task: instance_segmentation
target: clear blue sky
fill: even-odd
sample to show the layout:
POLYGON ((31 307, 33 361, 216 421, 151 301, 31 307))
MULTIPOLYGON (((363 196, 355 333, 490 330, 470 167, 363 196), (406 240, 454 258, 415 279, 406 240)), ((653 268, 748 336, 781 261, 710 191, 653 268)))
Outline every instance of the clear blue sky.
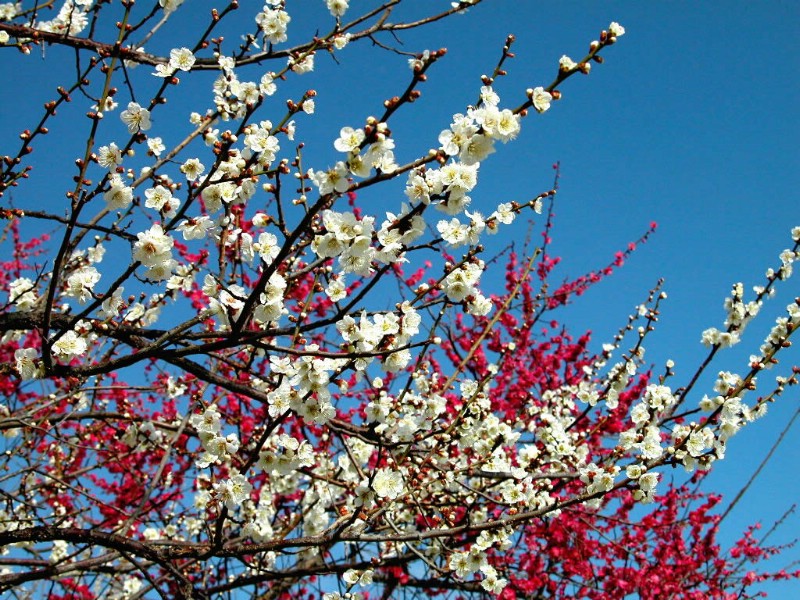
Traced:
MULTIPOLYGON (((447 47, 450 53, 431 69, 418 104, 399 113, 393 129, 401 162, 436 144, 437 133, 476 98, 480 74, 491 71, 507 33, 517 34, 516 57, 496 89, 508 105, 519 105, 525 88, 550 83, 562 53, 580 59, 592 39, 614 19, 626 27, 627 33, 588 77, 575 77, 563 86, 564 98, 545 115, 525 119, 521 139, 499 149, 482 168, 474 203, 490 212, 500 201, 523 200, 551 186, 553 161, 561 161, 562 175, 553 252, 564 257, 558 276, 578 275, 604 264, 656 220, 659 232, 615 276, 586 294, 568 313, 573 331, 593 329, 598 345, 611 335, 659 277, 665 277, 668 296, 657 333, 651 338, 647 357, 657 365, 674 358, 678 375, 688 376, 704 352, 698 341, 702 329, 723 324, 722 301, 737 280, 749 287, 762 282, 765 267, 776 265, 778 252, 789 246, 789 227, 800 224, 797 100, 800 96, 798 33, 800 6, 797 2, 546 2, 489 0, 466 15, 400 37, 406 50, 447 47)), ((336 157, 331 145, 342 125, 360 126, 367 115, 380 113, 380 101, 403 90, 408 72, 404 58, 358 44, 337 55, 339 66, 326 56, 317 57, 317 71, 287 84, 284 90, 318 89, 317 115, 304 121, 299 135, 310 142, 306 155, 309 166, 323 168, 336 157)), ((71 55, 48 47, 45 62, 37 49, 25 64, 3 50, 0 73, 7 84, 0 111, 1 152, 9 153, 8 143, 53 94, 55 70, 72 64, 71 55)), ((792 432, 757 483, 725 524, 723 540, 730 542, 747 524, 760 519, 767 526, 800 497, 798 428, 792 432)), ((744 483, 799 403, 797 390, 788 392, 767 418, 732 439, 729 453, 705 487, 732 494, 744 483)), ((27 194, 37 194, 45 203, 62 203, 74 159, 72 144, 84 140, 83 101, 41 146, 27 194)), ((166 114, 175 115, 175 141, 187 130, 185 114, 209 106, 208 85, 196 89, 187 77, 167 110, 155 116, 153 133, 171 140, 166 114)), ((331 24, 321 0, 290 2, 290 42, 302 40, 302 31, 327 30, 331 24)), ((722 354, 717 366, 740 372, 772 322, 772 316, 756 325, 739 348, 722 354)), ((176 35, 150 52, 184 44, 179 36, 214 2, 190 0, 170 26, 176 35)), ((798 278, 780 287, 779 296, 765 307, 765 315, 776 315, 800 290, 798 278)), ((791 518, 775 540, 788 541, 800 525, 800 516, 791 518)), ((767 587, 784 598, 797 584, 767 587)), ((254 12, 262 3, 244 0, 242 12, 254 12)), ((800 557, 800 551, 790 549, 778 565, 800 557)), ((413 8, 449 3, 417 1, 413 8)), ((526 228, 522 222, 514 233, 522 239, 526 228)), ((352 0, 353 12, 366 3, 352 0)), ((146 79, 143 66, 134 75, 146 79)))

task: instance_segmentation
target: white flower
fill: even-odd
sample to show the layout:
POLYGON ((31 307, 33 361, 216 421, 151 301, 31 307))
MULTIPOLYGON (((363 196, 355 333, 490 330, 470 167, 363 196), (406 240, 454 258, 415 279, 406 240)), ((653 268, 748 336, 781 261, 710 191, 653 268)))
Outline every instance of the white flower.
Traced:
POLYGON ((516 115, 509 109, 503 109, 500 113, 495 132, 494 132, 493 136, 505 143, 506 142, 515 139, 519 133, 521 128, 520 123, 520 117, 516 115))
POLYGON ((340 301, 347 297, 347 292, 344 277, 340 275, 340 277, 330 282, 324 291, 331 301, 336 302, 340 301))
POLYGON ((103 146, 98 149, 97 157, 97 161, 100 166, 107 168, 111 171, 115 170, 122 162, 122 155, 120 150, 116 144, 112 142, 107 146, 103 146))
POLYGON ((319 188, 319 193, 322 195, 328 194, 334 191, 341 193, 346 192, 350 184, 347 179, 348 171, 346 163, 339 161, 332 168, 325 171, 316 171, 309 169, 308 174, 313 183, 319 188))
POLYGON ((496 595, 500 594, 505 588, 508 582, 505 578, 499 577, 495 568, 490 565, 481 566, 481 571, 484 573, 485 577, 481 582, 481 586, 487 591, 496 595))
POLYGON ((189 420, 191 425, 200 433, 204 433, 217 434, 221 429, 221 417, 216 405, 211 405, 201 414, 193 414, 189 420))
POLYGON ((451 192, 464 193, 471 191, 477 184, 477 178, 478 164, 466 165, 456 162, 451 162, 446 165, 440 170, 442 184, 447 187, 447 191, 451 192))
POLYGON ((470 165, 478 163, 482 161, 495 151, 494 146, 494 139, 486 135, 476 134, 467 139, 461 146, 459 157, 463 164, 470 165))
POLYGON ((421 54, 416 56, 416 57, 408 59, 408 63, 412 71, 421 70, 430 57, 430 50, 426 50, 421 54))
POLYGON ((341 152, 349 153, 358 151, 361 143, 365 138, 365 132, 361 129, 354 129, 351 127, 343 127, 340 131, 340 136, 334 143, 335 149, 341 152))
POLYGON ((410 363, 412 356, 408 349, 404 349, 402 350, 394 351, 385 358, 382 364, 384 370, 391 373, 396 373, 402 370, 410 363))
POLYGON ((280 246, 277 238, 274 234, 267 232, 262 232, 259 237, 255 248, 259 253, 266 264, 270 264, 276 258, 280 251, 280 246))
POLYGON ((86 303, 92 296, 92 291, 101 276, 95 267, 91 266, 86 266, 76 271, 67 278, 67 283, 65 293, 68 296, 76 298, 80 304, 86 303))
POLYGON ((351 38, 350 32, 345 34, 339 34, 333 37, 333 45, 336 50, 342 50, 349 42, 351 38))
POLYGON ((631 411, 631 418, 634 423, 638 425, 648 422, 650 418, 650 415, 648 407, 644 402, 639 402, 641 403, 636 404, 631 411))
POLYGON ((155 70, 153 73, 153 75, 160 78, 165 78, 170 77, 175 74, 176 68, 168 64, 160 63, 155 66, 155 70))
POLYGON ((190 71, 196 60, 196 59, 192 52, 189 48, 183 47, 178 49, 172 49, 170 52, 170 58, 169 65, 173 70, 190 71))
POLYGON ((443 240, 454 247, 458 247, 466 242, 468 226, 460 222, 457 218, 453 218, 449 222, 445 220, 438 221, 437 228, 443 240))
POLYGON ((130 102, 127 109, 120 114, 121 120, 128 126, 128 131, 132 134, 150 129, 151 125, 150 118, 150 114, 148 110, 143 108, 136 102, 130 102))
POLYGON ((189 181, 194 181, 200 177, 205 170, 205 166, 196 158, 190 158, 180 167, 180 171, 184 174, 189 181))
POLYGON ((218 483, 214 486, 219 498, 223 501, 228 509, 232 511, 234 510, 250 497, 249 495, 252 490, 252 486, 242 474, 236 473, 230 478, 218 483))
POLYGON ((161 185, 158 185, 154 188, 152 188, 145 191, 145 198, 146 196, 145 206, 160 211, 166 206, 172 205, 171 204, 173 197, 169 189, 161 185))
POLYGON ((638 479, 643 473, 643 469, 641 465, 635 464, 631 464, 626 467, 626 476, 631 479, 638 479))
POLYGON ((638 479, 640 489, 646 492, 652 492, 655 488, 658 482, 659 476, 659 472, 651 472, 643 475, 638 479))
POLYGON ((68 330, 52 345, 51 350, 56 357, 62 357, 69 360, 73 357, 84 355, 87 350, 87 343, 85 339, 72 330, 68 330))
POLYGON ((14 357, 15 359, 15 367, 22 380, 29 380, 38 378, 43 375, 43 369, 39 359, 39 354, 37 350, 33 348, 20 348, 15 351, 14 357))
POLYGON ((25 312, 30 311, 33 307, 37 300, 34 282, 28 278, 17 278, 9 284, 9 303, 15 305, 17 310, 25 312))
POLYGON ((276 84, 274 82, 274 75, 271 73, 265 73, 262 77, 259 84, 259 91, 266 96, 270 96, 274 94, 277 88, 276 84))
POLYGON ((499 95, 493 90, 491 86, 482 86, 480 92, 480 97, 483 104, 490 106, 497 106, 500 101, 499 95))
POLYGON ((692 433, 689 437, 686 443, 686 450, 694 457, 698 457, 702 455, 706 449, 711 447, 714 442, 714 435, 712 431, 709 427, 704 427, 703 429, 692 433))
POLYGON ((289 60, 289 65, 292 71, 298 74, 303 74, 311 72, 314 70, 314 53, 310 53, 299 59, 292 57, 289 60))
POLYGON ((561 71, 566 72, 571 71, 577 67, 577 63, 574 62, 571 58, 566 55, 562 55, 559 61, 559 67, 561 71))
POLYGON ((477 293, 474 298, 469 302, 467 307, 468 313, 474 316, 484 316, 491 312, 493 305, 491 301, 479 293, 477 293))
POLYGON ((617 38, 623 36, 625 33, 625 28, 620 25, 619 23, 615 22, 611 22, 608 28, 610 35, 617 38))
POLYGON ((168 234, 164 233, 160 224, 154 224, 148 231, 137 233, 138 241, 134 243, 133 259, 140 262, 145 266, 152 267, 171 260, 171 252, 174 242, 168 234))
POLYGON ((496 210, 492 216, 499 222, 506 225, 511 224, 514 220, 517 214, 513 211, 513 207, 511 203, 503 203, 498 206, 496 210))
POLYGON ((203 239, 207 236, 208 231, 214 228, 215 226, 212 220, 207 216, 202 216, 183 221, 177 228, 183 235, 184 240, 203 239))
POLYGON ((326 0, 326 4, 333 17, 341 18, 349 7, 349 0, 326 0))
POLYGON ((401 473, 387 468, 382 468, 377 470, 372 483, 372 488, 378 496, 384 498, 395 499, 403 493, 404 489, 403 479, 401 473))
POLYGON ((357 584, 363 587, 372 584, 373 580, 373 570, 370 569, 362 572, 354 569, 349 569, 342 576, 343 580, 350 586, 357 584))
POLYGON ((148 149, 154 156, 158 157, 165 149, 165 145, 160 137, 151 137, 153 138, 148 138, 147 143, 148 149))
POLYGON ((21 4, 14 2, 7 2, 0 5, 0 20, 10 20, 14 18, 21 9, 21 4))
POLYGON ((543 87, 539 86, 532 90, 529 95, 535 109, 540 113, 544 113, 550 108, 550 104, 552 100, 552 96, 549 92, 545 91, 543 87))
POLYGON ((100 314, 105 318, 114 317, 118 315, 124 303, 122 296, 125 289, 121 286, 114 290, 114 291, 111 295, 107 295, 101 305, 100 314))
POLYGON ((159 5, 163 8, 165 12, 173 12, 182 4, 184 0, 159 0, 159 5))
POLYGON ((103 197, 107 204, 110 210, 119 210, 127 208, 131 203, 133 199, 133 189, 125 184, 119 176, 115 174, 110 180, 110 188, 105 192, 103 197))
POLYGON ((282 10, 274 10, 265 6, 263 11, 256 16, 256 22, 259 26, 263 34, 266 41, 273 44, 283 42, 287 40, 287 28, 291 18, 288 13, 282 10))

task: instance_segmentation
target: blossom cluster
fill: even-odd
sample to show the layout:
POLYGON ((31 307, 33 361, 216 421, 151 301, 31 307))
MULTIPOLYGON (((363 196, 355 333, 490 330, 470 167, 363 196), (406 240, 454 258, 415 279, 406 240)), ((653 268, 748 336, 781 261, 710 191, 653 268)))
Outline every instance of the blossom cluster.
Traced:
MULTIPOLYGON (((17 235, 25 213, 5 212, 17 262, 0 276, 5 294, 0 352, 9 362, 0 382, 11 402, 0 404, 0 426, 14 448, 4 456, 20 487, 0 514, 0 534, 32 530, 14 551, 35 551, 71 598, 94 593, 73 570, 98 559, 59 531, 112 537, 102 570, 118 573, 101 584, 119 599, 193 589, 223 596, 250 585, 285 595, 303 587, 303 578, 327 570, 341 574, 340 591, 319 592, 325 599, 373 597, 374 586, 412 580, 429 588, 503 597, 540 595, 574 572, 568 530, 582 519, 598 521, 611 504, 658 503, 661 466, 705 469, 724 456, 727 439, 766 410, 766 404, 746 405, 744 396, 800 323, 796 303, 776 323, 744 376, 722 370, 697 422, 677 413, 686 398, 665 376, 655 383, 644 365, 644 344, 665 294, 656 290, 631 314, 627 327, 595 356, 586 336, 574 341, 548 313, 597 279, 588 278, 559 287, 557 302, 547 286, 553 257, 508 258, 505 293, 483 293, 488 265, 484 244, 528 209, 538 216, 557 186, 527 202, 497 199, 483 211, 476 209, 480 167, 520 135, 523 118, 549 112, 561 95, 560 85, 574 73, 588 74, 600 51, 626 33, 612 22, 580 63, 562 55, 554 84, 528 88, 517 105, 500 96, 501 61, 493 77, 483 76, 475 105, 461 108, 435 138, 435 147, 406 162, 392 131, 396 109, 417 99, 429 68, 444 52, 420 52, 409 60, 411 82, 402 94, 384 102, 385 114, 335 129, 333 166, 318 165, 305 140, 318 98, 314 89, 276 103, 291 76, 311 77, 323 59, 357 41, 403 30, 388 19, 395 3, 346 23, 348 0, 323 0, 333 30, 288 48, 292 20, 284 0, 268 0, 253 11, 255 30, 234 44, 211 31, 241 3, 214 12, 205 38, 153 56, 142 47, 185 4, 180 0, 161 0, 137 25, 118 25, 121 42, 98 46, 89 66, 119 85, 98 89, 82 74, 77 87, 91 96, 91 142, 78 160, 68 219, 54 213, 45 218, 66 225, 47 272, 17 235), (213 72, 205 89, 209 108, 179 123, 165 118, 167 93, 178 93, 202 71, 213 72), (401 185, 371 205, 356 198, 389 179, 401 185), (135 64, 144 64, 151 98, 133 87, 135 64), (554 565, 532 565, 551 547, 554 565), (126 383, 132 367, 141 367, 141 381, 126 383), (128 36, 149 27, 140 44, 128 36)), ((776 283, 790 277, 800 231, 792 230, 795 247, 780 254, 781 265, 748 303, 739 284, 726 304, 725 332, 708 330, 702 340, 715 349, 735 343, 776 283)), ((107 3, 67 0, 53 19, 24 25, 67 38, 85 31, 107 3)), ((0 20, 22 22, 24 10, 0 3, 0 20)), ((457 1, 429 23, 481 3, 457 1)), ((132 3, 125 3, 125 19, 139 17, 132 3)))

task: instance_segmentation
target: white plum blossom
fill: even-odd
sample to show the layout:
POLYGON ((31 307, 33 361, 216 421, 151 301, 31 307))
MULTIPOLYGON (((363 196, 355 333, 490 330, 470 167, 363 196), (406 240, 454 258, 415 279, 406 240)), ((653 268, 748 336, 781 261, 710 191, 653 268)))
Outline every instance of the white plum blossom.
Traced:
POLYGON ((180 167, 180 171, 184 174, 189 181, 196 181, 203 173, 206 167, 196 158, 190 158, 180 167))
POLYGON ((182 4, 184 0, 159 0, 159 4, 167 13, 175 11, 182 4))
POLYGON ((347 297, 347 293, 344 276, 340 276, 330 282, 324 291, 331 301, 335 302, 339 302, 347 297))
POLYGON ((325 171, 316 171, 313 169, 309 169, 308 174, 310 179, 318 188, 321 195, 328 194, 334 192, 343 193, 349 188, 350 184, 347 178, 348 174, 348 168, 344 162, 339 161, 331 168, 325 171))
POLYGON ((174 242, 172 238, 164 232, 160 224, 154 224, 151 228, 146 231, 137 234, 138 241, 134 243, 133 254, 133 259, 142 263, 144 266, 151 267, 167 262, 172 258, 171 253, 174 242))
POLYGON ((545 91, 543 87, 539 86, 529 91, 529 96, 536 111, 542 113, 546 112, 550 107, 552 96, 549 92, 545 91))
POLYGON ((478 261, 474 263, 471 262, 454 269, 447 275, 442 283, 443 289, 449 300, 453 302, 462 302, 469 296, 477 296, 479 293, 476 286, 483 271, 483 261, 478 261))
POLYGON ((159 157, 166 148, 161 137, 149 137, 147 141, 148 151, 154 155, 154 156, 159 157))
POLYGON ((121 113, 120 117, 123 122, 128 127, 128 131, 132 134, 142 131, 147 131, 151 128, 150 114, 149 110, 145 109, 135 102, 130 102, 126 110, 121 113))
POLYGON ((705 427, 697 431, 692 432, 686 442, 686 449, 692 457, 699 457, 708 449, 712 447, 715 439, 713 432, 710 427, 705 427))
POLYGON ((36 23, 35 27, 40 30, 56 33, 74 36, 80 33, 88 24, 88 18, 84 6, 85 2, 80 0, 65 0, 65 1, 55 18, 49 21, 44 21, 36 23))
POLYGON ((347 46, 351 39, 352 34, 348 32, 349 33, 335 35, 333 39, 333 45, 336 50, 341 50, 347 46))
POLYGON ((15 368, 21 379, 26 380, 37 379, 43 375, 43 370, 38 351, 33 348, 17 348, 14 354, 15 364, 15 368))
POLYGON ((310 98, 303 101, 301 105, 301 108, 303 112, 310 115, 315 113, 315 101, 310 98))
POLYGON ((328 9, 333 16, 338 18, 343 17, 349 6, 349 0, 325 0, 328 9))
POLYGON ((315 57, 314 53, 309 53, 301 57, 290 57, 288 64, 292 71, 300 75, 314 71, 314 61, 315 57))
POLYGON ((23 277, 13 280, 9 285, 9 303, 14 304, 18 311, 26 312, 32 310, 37 301, 36 287, 34 283, 30 278, 23 277))
POLYGON ((573 70, 577 68, 577 64, 571 58, 566 55, 562 55, 559 61, 559 66, 560 70, 564 72, 568 72, 573 70))
POLYGON ((133 189, 125 184, 121 178, 115 173, 110 179, 110 188, 104 193, 103 197, 107 204, 107 207, 111 210, 121 210, 127 208, 133 202, 133 189))
POLYGON ((287 12, 283 10, 276 10, 265 6, 262 12, 258 13, 256 17, 256 22, 264 36, 266 42, 275 44, 283 42, 287 40, 287 29, 291 18, 287 12))
POLYGON ((152 74, 157 77, 162 78, 172 77, 176 70, 176 68, 167 63, 160 63, 155 66, 155 70, 152 74))
POLYGON ((16 2, 8 2, 0 4, 0 20, 10 20, 14 18, 17 14, 21 8, 20 4, 16 2))
POLYGON ((146 199, 145 203, 145 207, 154 209, 160 211, 166 207, 171 206, 173 199, 171 191, 162 185, 158 185, 153 188, 146 190, 145 195, 146 199))
POLYGON ((441 145, 443 150, 449 155, 457 155, 461 150, 462 146, 466 144, 479 130, 471 118, 459 113, 454 115, 452 123, 449 130, 445 130, 440 133, 438 140, 441 145))
POLYGON ((621 37, 625 34, 625 28, 620 25, 619 23, 615 22, 611 22, 608 28, 608 31, 610 35, 616 38, 621 37))
POLYGON ((504 143, 509 141, 515 139, 521 130, 520 119, 519 115, 514 114, 510 109, 503 109, 500 113, 494 133, 494 137, 501 140, 504 143))
POLYGON ((461 150, 459 154, 459 158, 463 164, 468 165, 479 163, 487 158, 491 154, 495 152, 494 143, 494 139, 488 135, 476 134, 469 138, 465 143, 461 145, 461 150))
POLYGON ((86 339, 73 330, 67 330, 52 345, 51 350, 54 356, 69 360, 73 358, 83 356, 87 351, 88 347, 86 339))
POLYGON ((268 232, 264 232, 259 235, 258 241, 254 248, 259 254, 266 264, 270 264, 278 255, 280 251, 280 246, 277 237, 273 234, 268 232))
POLYGON ((190 417, 189 422, 198 432, 215 434, 221 431, 221 416, 218 407, 213 404, 208 406, 203 413, 194 414, 190 417))
POLYGON ((478 164, 467 165, 456 162, 451 162, 441 168, 441 182, 448 192, 456 196, 461 196, 470 191, 477 185, 477 180, 478 164))
POLYGON ((184 240, 204 239, 216 226, 212 220, 207 215, 202 216, 182 221, 176 229, 181 232, 184 240))
POLYGON ((261 78, 259 84, 259 91, 266 96, 271 96, 277 91, 277 86, 274 82, 274 73, 265 73, 261 78))
POLYGON ((514 221, 516 214, 513 209, 512 205, 509 203, 503 203, 498 206, 496 210, 490 217, 494 218, 499 222, 506 225, 510 224, 514 221))
POLYGON ((481 586, 485 590, 493 594, 498 595, 504 590, 508 583, 507 579, 500 577, 496 569, 489 564, 481 566, 480 570, 484 573, 484 578, 481 582, 481 586))
POLYGON ((649 472, 640 476, 637 481, 639 489, 634 491, 634 498, 639 501, 646 504, 652 502, 654 499, 656 487, 659 479, 660 474, 657 472, 649 472))
POLYGON ((106 146, 102 146, 98 149, 97 156, 97 161, 100 166, 107 168, 111 171, 115 170, 122 162, 122 154, 117 145, 113 142, 112 142, 106 146))
POLYGON ((482 86, 480 90, 480 94, 481 102, 486 105, 495 107, 499 104, 500 100, 499 95, 495 92, 491 86, 482 86))
POLYGON ((248 499, 252 490, 252 486, 243 474, 235 472, 230 478, 214 484, 214 490, 217 496, 225 505, 229 510, 234 511, 248 499))
POLYGON ((340 131, 340 136, 334 143, 335 149, 341 152, 349 153, 358 151, 361 143, 365 140, 365 132, 361 129, 354 129, 351 127, 343 127, 340 131))
POLYGON ((176 49, 171 49, 170 54, 169 67, 175 70, 190 71, 196 60, 195 56, 189 48, 183 47, 176 49))
POLYGON ((101 275, 94 266, 85 266, 71 274, 67 279, 65 293, 68 296, 77 299, 80 304, 85 304, 92 296, 94 287, 100 279, 101 275))
POLYGON ((252 125, 248 126, 244 141, 245 146, 255 153, 259 154, 259 161, 262 165, 267 166, 275 160, 277 152, 281 149, 278 138, 271 134, 272 124, 270 121, 263 121, 258 125, 252 125))
POLYGON ((402 474, 398 471, 387 468, 381 468, 376 471, 372 483, 372 488, 379 497, 383 498, 387 498, 392 500, 397 498, 404 492, 404 484, 402 474))

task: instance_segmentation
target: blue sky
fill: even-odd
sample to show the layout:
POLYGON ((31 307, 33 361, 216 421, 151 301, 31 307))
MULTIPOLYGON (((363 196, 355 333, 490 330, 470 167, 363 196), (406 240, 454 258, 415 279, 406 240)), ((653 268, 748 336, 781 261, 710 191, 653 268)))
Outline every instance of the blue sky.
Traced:
MULTIPOLYGON (((627 33, 588 77, 574 77, 563 86, 564 97, 545 115, 526 118, 519 140, 501 148, 482 166, 474 203, 489 213, 498 202, 527 199, 551 186, 553 162, 561 161, 562 173, 553 251, 564 258, 557 276, 573 276, 606 264, 613 254, 658 221, 659 231, 616 275, 590 291, 565 313, 574 332, 592 329, 598 344, 610 337, 658 278, 664 276, 669 297, 648 350, 648 359, 658 365, 672 357, 680 381, 705 354, 698 337, 703 329, 723 324, 722 302, 734 281, 744 281, 746 288, 762 283, 765 267, 777 265, 777 254, 789 245, 789 228, 800 224, 797 102, 800 86, 795 67, 800 59, 797 41, 800 6, 794 2, 541 2, 489 0, 468 14, 399 36, 408 51, 448 47, 448 55, 431 69, 420 100, 400 113, 392 126, 401 162, 435 145, 438 133, 477 96, 480 74, 491 71, 507 34, 516 34, 515 59, 506 64, 509 74, 495 86, 505 104, 515 106, 523 100, 524 88, 550 84, 562 53, 577 59, 585 54, 588 43, 613 20, 626 27, 627 33)), ((337 54, 338 66, 327 56, 318 56, 316 72, 286 83, 280 103, 294 90, 317 89, 317 115, 302 121, 298 136, 310 142, 306 154, 309 166, 323 168, 335 159, 332 143, 342 125, 360 126, 367 115, 380 113, 382 100, 402 91, 409 73, 404 58, 360 43, 337 54)), ((48 48, 45 62, 37 50, 24 62, 4 48, 0 68, 4 81, 15 81, 19 94, 4 93, 0 122, 3 155, 16 135, 53 95, 54 70, 71 66, 72 55, 48 48)), ((730 541, 750 522, 761 520, 767 526, 800 497, 800 483, 794 475, 799 457, 800 425, 792 431, 754 487, 726 521, 723 539, 730 541)), ((732 440, 728 457, 706 483, 706 489, 733 494, 746 480, 797 407, 800 394, 790 390, 766 417, 732 440)), ((72 168, 72 147, 83 139, 85 103, 80 102, 43 142, 27 191, 50 203, 61 202, 72 168)), ((167 110, 154 117, 154 131, 166 139, 187 132, 186 114, 210 106, 208 76, 198 89, 188 76, 167 110)), ((741 370, 782 307, 800 293, 798 279, 783 284, 741 346, 720 355, 718 369, 741 370)), ((291 15, 290 42, 302 40, 302 31, 325 30, 332 24, 321 1, 288 2, 291 15)), ((166 37, 147 50, 158 51, 185 44, 181 39, 213 2, 188 0, 166 37)), ((787 542, 800 526, 800 517, 793 516, 774 540, 787 542)), ((145 81, 144 90, 157 88, 140 67, 135 76, 145 81)), ((252 14, 262 3, 244 1, 242 10, 252 14)), ((778 564, 800 557, 799 550, 788 550, 778 564)), ((412 3, 413 12, 445 1, 412 3)), ((800 354, 789 351, 783 361, 800 363, 800 354)), ((767 587, 783 595, 796 584, 767 587)), ((524 238, 524 222, 510 234, 524 238)), ((352 12, 367 3, 352 0, 352 12)))

